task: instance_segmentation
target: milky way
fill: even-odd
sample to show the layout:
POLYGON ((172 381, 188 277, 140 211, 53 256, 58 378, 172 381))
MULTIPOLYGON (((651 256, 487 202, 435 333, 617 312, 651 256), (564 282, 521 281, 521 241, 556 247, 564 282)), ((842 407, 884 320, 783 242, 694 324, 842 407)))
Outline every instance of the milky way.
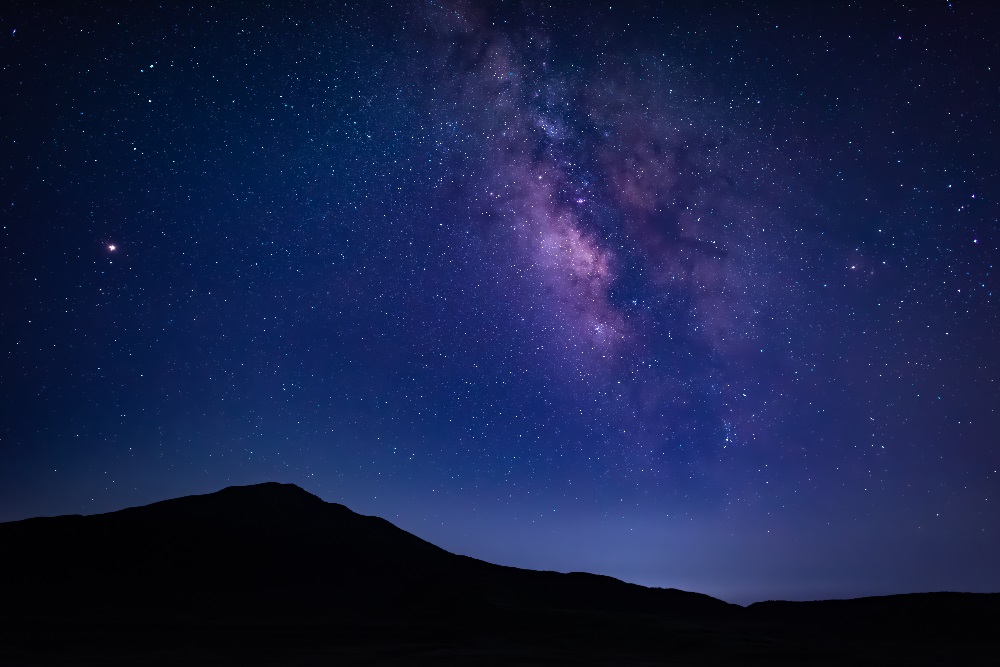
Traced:
POLYGON ((786 275, 801 270, 803 243, 789 243, 779 204, 755 191, 766 172, 760 165, 762 137, 755 137, 726 110, 705 99, 697 83, 670 59, 649 53, 609 54, 587 67, 552 63, 551 39, 537 23, 522 31, 501 29, 467 6, 422 15, 415 25, 425 39, 419 46, 434 56, 418 72, 434 115, 453 131, 443 148, 462 156, 473 172, 452 194, 454 207, 471 212, 466 223, 488 239, 478 261, 511 263, 515 276, 488 289, 491 299, 516 301, 506 316, 531 322, 518 344, 548 349, 543 367, 557 383, 579 382, 568 389, 601 415, 599 433, 590 432, 581 449, 612 449, 611 463, 632 472, 655 470, 653 482, 674 485, 710 473, 736 444, 751 437, 731 407, 737 391, 744 392, 746 363, 759 339, 782 333, 769 319, 786 317, 791 298, 780 289, 786 275))

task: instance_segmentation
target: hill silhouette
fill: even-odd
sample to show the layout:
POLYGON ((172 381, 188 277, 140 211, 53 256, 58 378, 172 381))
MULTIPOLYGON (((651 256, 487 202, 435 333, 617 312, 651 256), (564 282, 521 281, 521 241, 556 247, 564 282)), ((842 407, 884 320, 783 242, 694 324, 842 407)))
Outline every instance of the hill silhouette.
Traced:
POLYGON ((1000 610, 1000 596, 946 593, 804 603, 767 601, 744 608, 698 593, 642 587, 600 575, 533 571, 496 565, 446 551, 381 519, 357 514, 341 504, 328 503, 292 484, 265 483, 175 499, 100 515, 39 518, 0 524, 0 569, 3 579, 0 625, 0 662, 42 664, 73 658, 75 664, 114 664, 106 649, 114 645, 124 662, 191 662, 195 646, 209 646, 207 663, 272 655, 278 663, 333 658, 342 663, 403 663, 506 664, 513 662, 596 664, 644 664, 650 660, 680 659, 686 664, 781 662, 824 665, 826 660, 950 660, 958 656, 968 663, 999 648, 991 627, 1000 610))
POLYGON ((299 610, 346 610, 381 615, 401 612, 446 613, 457 606, 514 606, 691 613, 724 613, 734 606, 707 596, 674 590, 650 589, 597 575, 542 572, 505 567, 450 553, 376 517, 358 515, 343 505, 328 503, 291 484, 266 483, 252 486, 231 487, 206 495, 185 497, 100 515, 45 518, 0 524, 0 540, 11 546, 4 556, 6 570, 19 572, 20 603, 28 607, 41 602, 32 591, 43 589, 59 590, 64 607, 162 609, 277 609, 276 605, 292 605, 299 610))

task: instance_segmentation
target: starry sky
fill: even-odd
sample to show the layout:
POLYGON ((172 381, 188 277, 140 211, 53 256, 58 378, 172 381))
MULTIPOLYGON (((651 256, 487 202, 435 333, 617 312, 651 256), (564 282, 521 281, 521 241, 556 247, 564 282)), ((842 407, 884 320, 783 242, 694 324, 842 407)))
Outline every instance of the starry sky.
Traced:
POLYGON ((510 566, 604 573, 639 584, 696 590, 739 603, 941 590, 1000 591, 1000 409, 997 278, 1000 153, 1000 9, 982 1, 796 3, 424 2, 394 3, 12 3, 0 10, 0 401, 0 521, 50 514, 93 513, 266 480, 289 482, 362 513, 378 515, 447 549, 510 566))

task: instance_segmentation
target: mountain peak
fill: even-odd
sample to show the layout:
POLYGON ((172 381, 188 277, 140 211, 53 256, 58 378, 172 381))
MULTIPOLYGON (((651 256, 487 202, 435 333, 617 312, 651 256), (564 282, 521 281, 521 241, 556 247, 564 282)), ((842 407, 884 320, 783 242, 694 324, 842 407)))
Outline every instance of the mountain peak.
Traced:
POLYGON ((326 502, 317 496, 294 484, 270 481, 246 485, 235 485, 227 487, 208 495, 222 494, 233 495, 238 495, 242 497, 266 497, 274 499, 285 498, 311 499, 315 501, 326 502))
POLYGON ((294 484, 274 482, 266 482, 257 484, 230 486, 214 492, 186 496, 156 502, 149 505, 121 510, 112 514, 126 516, 144 515, 165 517, 222 520, 228 522, 280 522, 297 521, 301 518, 338 510, 354 515, 346 507, 326 501, 294 484))

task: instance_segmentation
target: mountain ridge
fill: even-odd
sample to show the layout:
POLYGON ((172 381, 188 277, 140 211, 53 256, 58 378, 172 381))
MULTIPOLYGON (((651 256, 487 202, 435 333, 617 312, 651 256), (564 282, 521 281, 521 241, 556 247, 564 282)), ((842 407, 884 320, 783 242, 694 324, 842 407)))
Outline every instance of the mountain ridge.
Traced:
POLYGON ((228 487, 212 493, 179 497, 102 514, 36 518, 0 524, 0 539, 19 545, 4 554, 5 564, 39 587, 44 579, 53 579, 70 602, 98 594, 93 585, 76 577, 84 570, 102 578, 102 599, 136 604, 143 598, 176 605, 195 594, 205 604, 212 600, 223 605, 235 595, 248 605, 256 600, 268 605, 278 600, 312 608, 366 609, 426 603, 438 611, 459 601, 476 606, 508 605, 538 607, 567 604, 572 608, 636 609, 656 614, 662 609, 688 607, 718 613, 733 605, 702 594, 669 589, 651 589, 601 575, 524 570, 454 554, 401 529, 383 518, 361 515, 340 504, 329 503, 293 484, 268 483, 228 487), (75 568, 61 562, 61 544, 84 539, 92 544, 87 554, 78 553, 75 568), (324 586, 336 592, 335 599, 325 599, 318 593, 324 586), (153 582, 143 576, 155 570, 161 579, 153 582), (144 589, 138 598, 129 591, 144 589), (63 570, 71 576, 52 575, 63 570))
POLYGON ((322 511, 328 513, 327 519, 339 518, 357 521, 355 530, 365 523, 370 530, 369 537, 393 533, 397 537, 405 536, 411 543, 456 559, 511 571, 552 574, 656 591, 673 591, 710 599, 734 607, 749 609, 772 609, 778 606, 815 606, 821 603, 829 605, 862 600, 877 601, 913 600, 923 596, 992 596, 988 594, 943 591, 906 593, 820 600, 763 600, 744 605, 726 602, 705 594, 668 587, 650 587, 623 581, 612 576, 581 571, 561 572, 546 570, 534 570, 492 563, 475 557, 453 553, 398 527, 383 517, 361 514, 340 503, 327 501, 295 484, 268 481, 246 485, 233 485, 208 493, 186 495, 97 514, 73 514, 33 517, 0 523, 0 531, 59 525, 83 529, 89 520, 110 521, 141 516, 144 520, 159 515, 172 519, 225 520, 231 525, 265 524, 289 517, 301 519, 301 511, 322 511))
POLYGON ((256 662, 261 652, 289 656, 310 665, 316 652, 342 664, 635 664, 659 664, 665 654, 686 664, 879 664, 904 657, 915 664, 975 663, 980 654, 995 655, 992 620, 1000 615, 1000 594, 939 593, 806 602, 764 601, 744 608, 700 593, 638 586, 605 575, 525 570, 451 553, 378 517, 362 515, 289 484, 265 483, 170 499, 102 514, 29 518, 0 525, 0 663, 25 664, 115 664, 125 641, 131 662, 145 662, 164 646, 179 643, 183 654, 167 654, 159 664, 189 663, 207 641, 222 661, 256 662))

